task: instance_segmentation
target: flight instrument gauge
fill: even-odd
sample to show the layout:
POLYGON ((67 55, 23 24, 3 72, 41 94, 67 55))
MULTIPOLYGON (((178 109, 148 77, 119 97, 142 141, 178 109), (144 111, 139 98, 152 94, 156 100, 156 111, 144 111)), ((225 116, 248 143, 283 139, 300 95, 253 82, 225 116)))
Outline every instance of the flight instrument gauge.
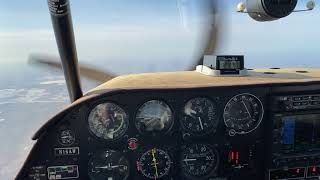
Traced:
POLYGON ((104 180, 108 179, 117 180, 127 180, 129 175, 129 163, 128 161, 120 152, 111 150, 106 150, 108 151, 99 152, 93 155, 93 157, 89 160, 88 169, 88 175, 90 176, 91 180, 104 180))
POLYGON ((135 124, 137 129, 143 134, 155 135, 160 133, 168 133, 171 129, 173 125, 174 121, 172 110, 170 108, 165 102, 157 100, 152 100, 143 104, 138 110, 136 114, 135 124))
POLYGON ((217 150, 208 145, 204 144, 194 144, 192 145, 187 147, 183 149, 182 154, 182 161, 181 159, 182 170, 185 176, 191 178, 191 179, 204 178, 209 175, 210 175, 215 172, 218 166, 219 162, 219 156, 217 150))
POLYGON ((217 128, 218 123, 217 114, 217 110, 216 106, 210 99, 206 98, 195 98, 190 100, 185 104, 184 111, 184 116, 182 119, 182 125, 186 131, 197 135, 206 134, 217 128))
POLYGON ((75 136, 74 132, 70 129, 64 129, 66 130, 61 130, 59 133, 58 137, 58 141, 61 145, 68 146, 72 145, 75 141, 75 136))
POLYGON ((96 106, 92 109, 89 115, 88 120, 89 128, 92 133, 98 137, 107 140, 116 140, 120 138, 124 135, 128 128, 129 122, 128 117, 126 113, 122 108, 117 105, 113 103, 104 103, 96 106))
POLYGON ((223 113, 225 125, 230 129, 229 133, 230 135, 241 134, 246 134, 251 132, 257 128, 260 124, 262 120, 264 112, 263 105, 261 101, 255 96, 251 94, 240 94, 235 96, 231 99, 229 101, 226 105, 224 111, 224 115, 223 113))
POLYGON ((167 152, 161 149, 154 148, 150 150, 149 150, 142 155, 139 160, 138 165, 139 170, 143 175, 144 176, 149 179, 159 179, 169 174, 172 163, 171 159, 167 152))

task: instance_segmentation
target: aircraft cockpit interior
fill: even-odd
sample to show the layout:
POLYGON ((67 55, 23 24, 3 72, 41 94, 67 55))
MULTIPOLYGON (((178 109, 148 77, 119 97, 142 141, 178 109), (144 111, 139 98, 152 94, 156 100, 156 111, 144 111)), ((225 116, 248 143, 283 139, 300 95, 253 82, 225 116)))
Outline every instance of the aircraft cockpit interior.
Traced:
MULTIPOLYGON (((247 69, 245 65, 245 55, 212 55, 215 42, 209 42, 212 46, 206 49, 203 56, 192 70, 175 72, 150 73, 125 75, 113 78, 84 94, 81 89, 70 10, 69 0, 48 0, 49 9, 53 27, 70 96, 71 104, 47 121, 31 138, 36 142, 16 177, 17 180, 45 180, 68 179, 95 180, 243 180, 271 180, 304 179, 313 180, 320 179, 320 70, 309 68, 273 68, 247 69)), ((249 0, 238 5, 238 13, 260 23, 282 19, 293 13, 305 13, 296 11, 297 0, 249 0)), ((308 1, 306 11, 313 10, 316 2, 308 1)), ((208 36, 215 39, 216 33, 208 36)), ((213 9, 214 14, 220 10, 213 9)))

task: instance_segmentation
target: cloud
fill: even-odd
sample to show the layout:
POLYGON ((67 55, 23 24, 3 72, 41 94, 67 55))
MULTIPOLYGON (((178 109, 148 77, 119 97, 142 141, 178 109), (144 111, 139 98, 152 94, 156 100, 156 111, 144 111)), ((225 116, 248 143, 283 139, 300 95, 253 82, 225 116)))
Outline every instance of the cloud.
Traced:
MULTIPOLYGON (((0 117, 0 122, 6 121, 5 120, 5 119, 0 117)), ((3 113, 1 112, 0 112, 1 115, 3 113)))
POLYGON ((0 89, 0 105, 6 104, 25 103, 37 103, 39 102, 44 103, 61 102, 65 102, 68 100, 68 96, 63 92, 55 93, 51 91, 52 92, 48 92, 46 89, 34 88, 29 89, 25 89, 21 88, 23 89, 0 89))
MULTIPOLYGON (((142 26, 133 24, 113 26, 97 24, 75 26, 75 33, 78 55, 80 63, 84 62, 88 64, 95 64, 95 60, 105 60, 104 66, 109 68, 110 63, 119 63, 119 61, 127 65, 138 64, 142 67, 147 66, 151 63, 155 65, 168 64, 168 63, 189 65, 192 60, 198 55, 206 42, 206 32, 202 31, 198 31, 188 32, 178 23, 171 21, 167 22, 163 20, 163 24, 148 25, 142 26)), ((57 55, 58 53, 55 40, 54 35, 51 29, 34 29, 32 30, 24 30, 8 32, 0 32, 0 55, 4 62, 12 61, 25 62, 31 53, 35 53, 57 55)))
MULTIPOLYGON (((181 70, 180 67, 187 67, 193 61, 199 58, 207 40, 206 29, 205 25, 200 31, 192 29, 191 33, 184 27, 186 22, 180 22, 179 12, 171 17, 167 16, 159 16, 156 20, 152 18, 146 21, 139 21, 141 20, 127 22, 114 20, 110 21, 96 22, 75 22, 74 27, 79 61, 88 64, 94 65, 98 64, 103 69, 110 69, 117 74, 120 72, 146 72, 150 69, 156 68, 160 71, 168 71, 167 64, 174 70, 181 70)), ((235 11, 230 9, 226 9, 231 18, 226 18, 223 22, 228 28, 223 35, 227 38, 222 40, 223 45, 220 49, 221 54, 244 54, 249 56, 254 55, 274 54, 283 52, 290 55, 293 51, 309 55, 310 51, 315 52, 319 49, 317 45, 320 40, 318 34, 319 25, 314 21, 319 18, 320 13, 316 12, 297 13, 293 14, 286 18, 277 21, 264 23, 254 21, 247 14, 231 13, 235 11)), ((38 53, 54 55, 58 55, 54 34, 51 26, 46 28, 37 28, 26 30, 22 29, 8 32, 0 32, 0 47, 1 63, 11 61, 25 62, 30 53, 38 53)), ((195 24, 202 24, 206 18, 199 18, 200 21, 190 25, 197 27, 195 24)), ((186 16, 188 22, 194 22, 191 16, 186 16)), ((278 58, 277 54, 270 57, 273 58, 278 58)), ((251 59, 252 62, 258 59, 251 59)))
POLYGON ((64 79, 64 76, 62 75, 50 75, 48 76, 40 77, 39 80, 55 80, 60 79, 58 80, 63 79, 64 79))
POLYGON ((54 80, 52 81, 48 81, 40 82, 41 85, 48 85, 52 84, 61 85, 65 85, 65 80, 54 80))
POLYGON ((54 35, 53 30, 49 29, 33 29, 25 30, 21 29, 23 30, 13 30, 9 32, 7 31, 0 31, 0 38, 4 40, 21 39, 19 40, 28 39, 36 39, 41 41, 42 40, 54 40, 54 35))
POLYGON ((7 32, 0 32, 0 52, 2 63, 7 62, 26 62, 28 58, 29 54, 34 53, 52 53, 56 54, 58 53, 54 38, 54 34, 53 34, 52 30, 40 29, 34 29, 32 30, 19 30, 7 32))

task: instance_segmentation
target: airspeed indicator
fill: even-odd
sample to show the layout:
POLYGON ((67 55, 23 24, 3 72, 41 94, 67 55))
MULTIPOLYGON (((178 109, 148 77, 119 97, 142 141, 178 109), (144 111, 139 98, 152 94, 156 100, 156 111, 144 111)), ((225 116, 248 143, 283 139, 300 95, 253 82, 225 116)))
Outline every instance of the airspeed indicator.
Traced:
POLYGON ((216 130, 218 124, 217 111, 216 105, 209 99, 207 98, 195 98, 190 100, 185 104, 184 111, 184 116, 182 119, 182 125, 186 131, 192 134, 199 135, 207 134, 211 132, 216 130))

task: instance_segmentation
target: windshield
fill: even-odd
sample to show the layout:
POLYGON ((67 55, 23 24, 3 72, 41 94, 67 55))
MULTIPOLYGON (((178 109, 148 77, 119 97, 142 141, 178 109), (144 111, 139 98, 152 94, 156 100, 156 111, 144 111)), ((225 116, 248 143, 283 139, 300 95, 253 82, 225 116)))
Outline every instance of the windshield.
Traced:
MULTIPOLYGON (((80 0, 71 4, 78 54, 80 63, 104 65, 99 67, 119 74, 164 71, 173 71, 186 69, 196 59, 200 57, 206 43, 210 20, 210 0, 203 0, 199 2, 195 0, 165 0, 157 2, 145 0, 131 1, 127 0, 117 1, 111 0, 107 1, 95 0, 89 3, 80 0), (131 69, 122 67, 129 64, 131 69)), ((223 2, 221 14, 223 19, 220 25, 224 27, 222 35, 221 47, 217 53, 222 54, 241 54, 246 56, 246 67, 253 67, 287 67, 289 62, 291 67, 302 66, 314 67, 317 48, 316 43, 319 42, 318 29, 316 21, 319 17, 318 9, 305 13, 295 13, 284 19, 265 23, 256 22, 247 15, 236 12, 236 7, 239 0, 233 0, 227 2, 223 2), (304 61, 299 60, 304 57, 304 61)), ((1 49, 0 53, 2 60, 13 62, 25 62, 31 53, 38 53, 54 55, 58 55, 46 2, 38 0, 38 2, 30 3, 24 1, 17 3, 15 1, 3 2, 1 8, 1 49)), ((300 0, 296 9, 304 9, 307 0, 300 0)))
MULTIPOLYGON (((219 0, 219 16, 213 17, 212 0, 163 0, 159 1, 141 0, 77 0, 71 2, 72 14, 79 60, 80 64, 93 66, 104 71, 111 72, 117 75, 136 73, 189 70, 192 64, 201 58, 209 39, 213 24, 219 19, 219 41, 215 54, 234 55, 244 55, 246 68, 275 67, 320 67, 317 61, 320 38, 318 21, 320 17, 319 7, 309 12, 294 13, 284 19, 263 23, 254 21, 246 14, 236 12, 239 0, 219 0)), ((25 1, 17 0, 0 0, 0 135, 0 139, 4 144, 5 148, 0 148, 0 177, 11 180, 21 165, 32 146, 31 135, 50 117, 68 104, 68 96, 62 72, 55 69, 39 67, 28 63, 28 57, 32 54, 41 54, 59 57, 46 0, 25 1)), ((98 86, 99 82, 84 78, 82 83, 85 91, 98 86)), ((307 0, 300 0, 296 9, 304 9, 307 0)))

